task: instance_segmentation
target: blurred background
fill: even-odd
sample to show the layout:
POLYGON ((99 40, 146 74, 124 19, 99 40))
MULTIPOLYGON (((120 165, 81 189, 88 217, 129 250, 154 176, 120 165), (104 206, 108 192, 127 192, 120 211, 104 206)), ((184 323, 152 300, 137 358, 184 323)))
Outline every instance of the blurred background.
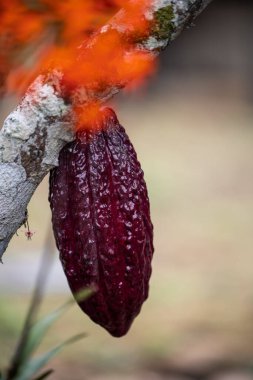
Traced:
MULTIPOLYGON (((163 380, 207 379, 212 380, 244 380, 253 379, 253 231, 253 80, 252 32, 253 4, 249 1, 215 0, 196 21, 196 25, 183 33, 160 57, 158 72, 140 92, 122 94, 114 100, 113 104, 135 147, 144 170, 149 192, 155 235, 155 251, 149 297, 127 336, 119 339, 110 337, 104 330, 90 321, 76 305, 52 329, 42 345, 43 350, 78 332, 87 331, 88 337, 65 350, 49 365, 56 371, 51 378, 62 380, 117 380, 163 380)), ((29 302, 50 222, 50 212, 48 202, 48 178, 46 178, 36 192, 29 206, 29 225, 34 234, 31 241, 27 241, 23 227, 13 239, 4 257, 4 264, 0 269, 0 368, 5 367, 17 340, 29 302)), ((41 312, 41 316, 63 303, 70 295, 56 252, 41 312)), ((7 111, 7 107, 2 113, 2 119, 7 111)))

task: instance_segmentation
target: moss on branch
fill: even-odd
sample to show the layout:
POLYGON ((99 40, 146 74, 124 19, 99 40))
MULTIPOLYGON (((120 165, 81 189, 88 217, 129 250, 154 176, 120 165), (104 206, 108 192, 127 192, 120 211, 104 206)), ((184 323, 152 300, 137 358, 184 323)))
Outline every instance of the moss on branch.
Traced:
POLYGON ((166 40, 170 39, 170 37, 174 30, 174 25, 173 20, 174 16, 173 9, 172 5, 168 5, 154 12, 154 24, 152 28, 151 35, 157 39, 158 40, 166 40))

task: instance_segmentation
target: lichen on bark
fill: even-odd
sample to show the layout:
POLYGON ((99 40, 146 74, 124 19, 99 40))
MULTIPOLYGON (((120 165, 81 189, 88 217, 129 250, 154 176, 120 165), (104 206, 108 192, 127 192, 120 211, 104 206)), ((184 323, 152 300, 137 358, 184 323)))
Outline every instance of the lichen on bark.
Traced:
POLYGON ((154 12, 154 19, 152 28, 151 33, 152 36, 157 38, 159 40, 169 40, 174 30, 174 25, 173 21, 174 15, 172 4, 167 6, 163 7, 154 12))

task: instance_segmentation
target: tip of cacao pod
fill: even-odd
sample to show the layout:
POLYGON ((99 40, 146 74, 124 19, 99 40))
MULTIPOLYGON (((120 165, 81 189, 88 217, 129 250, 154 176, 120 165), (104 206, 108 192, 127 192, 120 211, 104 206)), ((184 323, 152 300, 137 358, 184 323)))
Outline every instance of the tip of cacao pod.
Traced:
POLYGON ((116 338, 120 338, 126 335, 128 332, 131 326, 132 325, 128 326, 126 327, 128 328, 117 330, 107 330, 110 334, 111 335, 116 338))
POLYGON ((133 308, 128 307, 124 303, 120 306, 116 299, 105 294, 104 295, 104 290, 102 285, 99 290, 99 287, 96 293, 92 294, 88 299, 78 303, 79 307, 89 316, 92 321, 98 324, 104 328, 112 336, 118 338, 122 337, 127 334, 135 318, 139 313, 141 309, 141 305, 139 303, 133 308), (112 301, 115 300, 115 303, 112 301))

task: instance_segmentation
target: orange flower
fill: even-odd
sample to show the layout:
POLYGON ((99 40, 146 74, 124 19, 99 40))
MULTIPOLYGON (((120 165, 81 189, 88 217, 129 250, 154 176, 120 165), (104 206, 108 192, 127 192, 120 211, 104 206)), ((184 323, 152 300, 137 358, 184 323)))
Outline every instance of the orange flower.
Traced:
POLYGON ((150 25, 144 16, 145 10, 152 0, 142 0, 134 3, 124 0, 40 0, 33 2, 33 7, 24 6, 25 2, 18 0, 10 0, 9 2, 0 6, 0 48, 6 52, 5 63, 7 58, 12 71, 8 83, 11 90, 23 89, 38 73, 56 67, 63 71, 66 85, 72 89, 77 86, 83 85, 93 89, 101 88, 111 85, 124 84, 130 81, 136 85, 141 84, 145 78, 154 71, 154 59, 149 53, 136 50, 135 44, 137 39, 143 38, 147 35, 150 25), (124 6, 125 11, 118 17, 118 21, 128 32, 121 33, 111 28, 104 32, 92 37, 92 46, 85 46, 84 42, 94 32, 107 22, 110 17, 120 6, 124 6), (36 59, 27 61, 31 44, 40 46, 43 41, 45 48, 38 50, 36 59), (47 35, 46 46, 44 40, 47 35), (82 49, 78 48, 82 43, 82 49))

